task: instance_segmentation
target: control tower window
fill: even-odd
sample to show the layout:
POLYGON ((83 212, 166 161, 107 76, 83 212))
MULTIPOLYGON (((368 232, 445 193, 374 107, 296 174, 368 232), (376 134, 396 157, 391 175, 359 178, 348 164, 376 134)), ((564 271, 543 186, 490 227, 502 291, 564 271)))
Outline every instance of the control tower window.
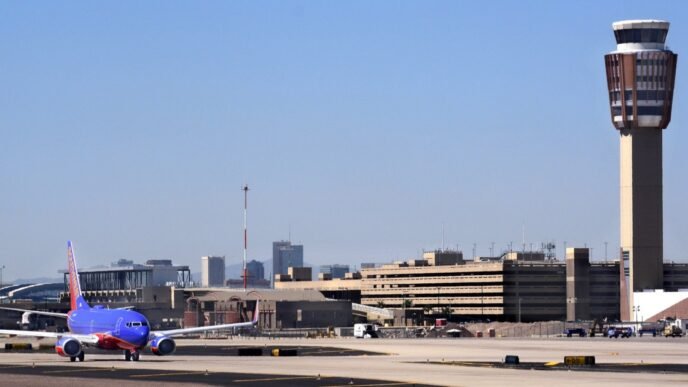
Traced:
POLYGON ((630 43, 664 43, 667 35, 667 30, 663 29, 653 29, 645 28, 643 29, 623 29, 614 31, 617 43, 617 44, 630 43))

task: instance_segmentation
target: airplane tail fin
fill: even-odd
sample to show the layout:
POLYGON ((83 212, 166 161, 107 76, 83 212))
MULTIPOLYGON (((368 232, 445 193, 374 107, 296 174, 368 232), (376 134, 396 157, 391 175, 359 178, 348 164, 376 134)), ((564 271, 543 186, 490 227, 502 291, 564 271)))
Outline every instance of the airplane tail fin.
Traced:
POLYGON ((88 304, 85 300, 82 295, 80 283, 74 251, 71 241, 67 241, 67 246, 68 267, 69 275, 69 284, 70 302, 71 310, 82 309, 86 309, 90 308, 88 304))

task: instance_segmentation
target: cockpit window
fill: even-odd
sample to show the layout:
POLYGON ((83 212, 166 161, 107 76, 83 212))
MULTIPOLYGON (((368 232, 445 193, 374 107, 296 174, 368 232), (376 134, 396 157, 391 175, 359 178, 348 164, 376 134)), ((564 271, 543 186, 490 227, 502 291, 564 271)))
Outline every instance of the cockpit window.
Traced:
POLYGON ((135 322, 127 322, 125 325, 128 327, 135 327, 148 326, 147 322, 133 321, 135 322))
POLYGON ((148 326, 148 322, 146 321, 142 321, 141 324, 143 326, 148 326))

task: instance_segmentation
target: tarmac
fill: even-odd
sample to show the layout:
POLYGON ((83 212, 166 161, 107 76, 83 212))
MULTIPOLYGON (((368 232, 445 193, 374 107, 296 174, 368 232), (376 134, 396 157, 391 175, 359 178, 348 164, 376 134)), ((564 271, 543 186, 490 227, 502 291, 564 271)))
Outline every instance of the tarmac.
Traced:
POLYGON ((500 338, 420 339, 285 339, 179 340, 177 354, 161 357, 144 352, 139 362, 125 362, 120 353, 104 354, 87 352, 85 363, 70 363, 69 359, 41 351, 19 352, 0 352, 0 384, 25 384, 26 378, 34 385, 69 385, 81 381, 88 385, 116 383, 125 386, 156 382, 173 385, 227 385, 260 386, 298 385, 323 386, 349 385, 370 386, 440 385, 455 386, 511 386, 555 385, 560 386, 601 385, 647 386, 655 384, 688 386, 688 338, 643 338, 625 339, 589 338, 540 338, 524 339, 500 338), (596 365, 592 367, 581 366, 569 367, 563 365, 564 357, 573 355, 596 356, 596 365), (297 349, 298 357, 269 357, 272 348, 297 349), (263 356, 236 356, 239 347, 261 347, 263 356), (513 366, 502 365, 505 355, 518 355, 521 364, 513 366))

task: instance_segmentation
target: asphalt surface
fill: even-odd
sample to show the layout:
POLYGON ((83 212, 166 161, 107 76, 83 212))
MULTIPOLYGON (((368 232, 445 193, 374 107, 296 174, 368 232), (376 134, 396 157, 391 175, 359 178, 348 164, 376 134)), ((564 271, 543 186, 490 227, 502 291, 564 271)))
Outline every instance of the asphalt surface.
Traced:
MULTIPOLYGON (((255 348, 261 348, 261 356, 271 356, 274 349, 291 351, 296 350, 296 356, 381 356, 388 355, 387 353, 345 348, 322 346, 268 345, 178 345, 173 355, 182 356, 239 356, 240 349, 255 348)), ((54 347, 49 347, 45 347, 28 350, 22 349, 18 349, 4 350, 5 353, 34 353, 34 351, 42 353, 54 353, 54 347)), ((85 351, 86 355, 93 354, 116 355, 119 351, 111 351, 94 348, 87 348, 85 351)), ((144 355, 149 355, 150 351, 144 351, 144 355)))
POLYGON ((300 376, 292 375, 260 374, 225 372, 143 369, 121 368, 109 368, 81 366, 38 365, 32 364, 16 364, 12 365, 0 365, 0 384, 11 379, 13 375, 29 375, 33 378, 32 386, 57 384, 56 378, 74 378, 84 380, 87 385, 100 384, 95 380, 101 380, 105 385, 106 381, 123 380, 144 384, 155 382, 167 384, 218 385, 224 386, 228 385, 266 387, 279 386, 370 386, 431 386, 431 385, 358 378, 350 378, 321 375, 310 375, 300 376))
POLYGON ((332 347, 294 346, 287 345, 283 346, 268 345, 258 346, 217 346, 187 345, 178 347, 174 354, 182 356, 238 356, 239 348, 262 348, 262 356, 271 356, 273 349, 288 350, 296 350, 298 356, 367 356, 386 355, 385 353, 361 350, 359 349, 351 349, 332 347))
POLYGON ((657 364, 635 363, 605 363, 586 366, 586 365, 571 366, 561 363, 551 364, 535 362, 522 362, 519 364, 507 364, 500 362, 480 362, 458 361, 450 362, 430 362, 433 364, 439 364, 451 366, 470 367, 497 368, 523 370, 552 371, 569 371, 592 372, 609 372, 632 373, 659 373, 664 374, 669 373, 684 374, 688 374, 688 364, 657 364))
MULTIPOLYGON (((239 350, 246 348, 259 348, 263 351, 261 356, 271 356, 273 349, 288 350, 296 350, 297 356, 369 356, 388 355, 385 353, 355 349, 331 347, 298 346, 290 345, 182 345, 178 345, 173 355, 180 356, 239 356, 239 350)), ((85 353, 107 354, 111 355, 117 352, 98 350, 88 348, 85 353)), ((144 351, 147 356, 150 352, 144 351)), ((55 350, 47 350, 51 352, 55 350)))
MULTIPOLYGON (((96 353, 89 349, 84 363, 70 363, 69 359, 58 357, 52 350, 13 352, 0 351, 0 385, 21 385, 61 387, 73 387, 77 385, 103 385, 125 387, 158 384, 185 387, 207 385, 349 385, 353 378, 354 385, 384 386, 424 384, 448 386, 528 387, 546 385, 561 387, 601 386, 645 387, 649 385, 688 386, 688 339, 643 338, 619 340, 599 338, 517 338, 405 339, 358 340, 351 338, 289 339, 235 338, 231 340, 179 340, 176 355, 159 357, 145 350, 139 362, 125 362, 120 352, 96 353), (593 367, 566 367, 561 365, 567 356, 594 356, 597 365, 593 367), (268 354, 273 347, 300 350, 300 356, 274 357, 268 354), (231 356, 239 348, 261 348, 261 356, 231 356), (519 356, 521 364, 513 367, 502 363, 507 355, 519 356)), ((41 344, 50 344, 42 340, 33 340, 34 348, 41 344)))

